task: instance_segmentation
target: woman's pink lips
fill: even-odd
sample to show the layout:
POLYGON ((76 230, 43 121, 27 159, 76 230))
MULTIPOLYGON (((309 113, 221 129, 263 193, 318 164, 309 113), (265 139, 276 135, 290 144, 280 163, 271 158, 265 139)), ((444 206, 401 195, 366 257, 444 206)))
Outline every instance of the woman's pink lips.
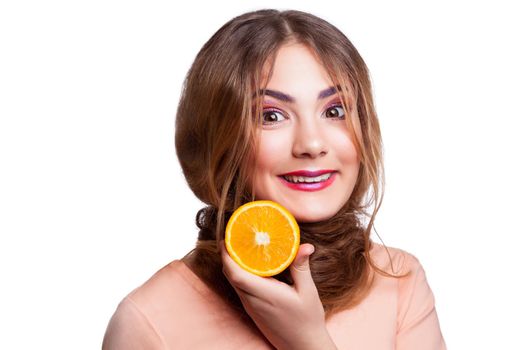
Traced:
POLYGON ((334 172, 326 181, 314 183, 293 183, 289 182, 282 177, 278 176, 281 182, 282 182, 287 186, 292 189, 297 190, 310 192, 313 191, 318 191, 323 189, 331 185, 335 179, 336 173, 334 172))

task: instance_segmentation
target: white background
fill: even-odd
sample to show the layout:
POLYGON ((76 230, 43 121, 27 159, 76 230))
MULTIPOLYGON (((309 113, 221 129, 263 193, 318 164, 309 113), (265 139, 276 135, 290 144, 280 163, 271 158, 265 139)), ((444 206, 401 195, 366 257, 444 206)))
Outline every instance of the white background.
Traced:
POLYGON ((420 258, 435 296, 442 331, 450 349, 523 349, 524 287, 517 284, 524 276, 523 179, 523 136, 525 63, 523 11, 510 2, 332 1, 266 1, 231 4, 227 2, 111 1, 3 1, 0 6, 0 349, 99 349, 108 320, 121 299, 171 260, 182 257, 194 245, 197 235, 194 218, 201 205, 187 187, 176 159, 174 145, 174 118, 183 79, 201 45, 227 20, 246 11, 268 7, 301 9, 318 15, 340 28, 356 46, 370 68, 385 147, 387 185, 384 203, 377 219, 377 231, 387 245, 405 249, 420 258))

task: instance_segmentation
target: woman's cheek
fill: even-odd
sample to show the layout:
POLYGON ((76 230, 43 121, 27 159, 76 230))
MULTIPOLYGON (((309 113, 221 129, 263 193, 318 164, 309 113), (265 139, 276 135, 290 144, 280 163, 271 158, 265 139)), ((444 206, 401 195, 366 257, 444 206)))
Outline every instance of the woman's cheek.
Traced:
POLYGON ((275 166, 282 166, 286 167, 286 164, 281 163, 288 158, 291 151, 289 141, 290 137, 287 133, 281 132, 278 130, 266 130, 262 132, 259 145, 259 149, 257 163, 257 167, 260 170, 270 171, 275 170, 275 166))
POLYGON ((331 143, 333 147, 342 162, 346 163, 358 163, 358 156, 357 149, 353 143, 350 136, 347 131, 343 130, 338 130, 336 131, 332 131, 331 135, 331 143))

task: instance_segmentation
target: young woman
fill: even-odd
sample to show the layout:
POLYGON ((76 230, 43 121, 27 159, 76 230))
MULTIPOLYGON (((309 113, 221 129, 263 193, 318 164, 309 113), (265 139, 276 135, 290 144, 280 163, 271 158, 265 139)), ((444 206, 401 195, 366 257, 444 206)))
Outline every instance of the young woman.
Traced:
POLYGON ((310 14, 294 11, 259 10, 236 17, 220 28, 199 52, 187 76, 177 113, 175 138, 177 154, 189 186, 198 198, 208 205, 197 213, 197 225, 200 230, 196 247, 182 259, 171 262, 123 299, 109 323, 103 343, 103 349, 395 349, 401 350, 445 349, 434 304, 434 298, 420 263, 414 256, 402 250, 378 245, 369 239, 374 220, 382 200, 383 179, 381 134, 372 99, 371 86, 366 65, 350 41, 334 26, 310 14), (250 274, 239 267, 225 251, 223 241, 225 224, 234 210, 246 202, 261 199, 273 200, 283 205, 296 217, 301 229, 301 246, 293 264, 278 276, 267 278, 250 274))

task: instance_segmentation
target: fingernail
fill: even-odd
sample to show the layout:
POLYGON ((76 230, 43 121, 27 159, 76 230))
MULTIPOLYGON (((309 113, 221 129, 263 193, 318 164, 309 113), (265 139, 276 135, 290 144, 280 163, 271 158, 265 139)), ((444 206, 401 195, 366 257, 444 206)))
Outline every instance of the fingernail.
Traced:
POLYGON ((308 250, 307 253, 309 255, 313 254, 315 251, 315 247, 312 245, 310 245, 308 250))

